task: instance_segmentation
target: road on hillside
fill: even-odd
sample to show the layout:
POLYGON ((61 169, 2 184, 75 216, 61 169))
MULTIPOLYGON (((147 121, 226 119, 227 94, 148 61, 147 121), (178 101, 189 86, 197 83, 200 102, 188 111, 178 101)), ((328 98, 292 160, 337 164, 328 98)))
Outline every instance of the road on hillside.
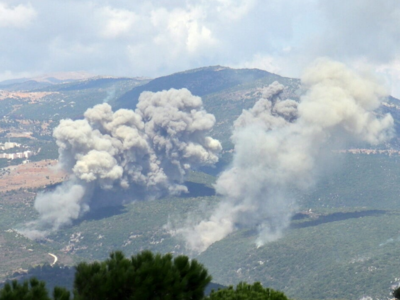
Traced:
POLYGON ((58 260, 58 257, 55 255, 51 253, 47 253, 54 258, 53 264, 52 262, 50 265, 50 266, 54 266, 58 260))

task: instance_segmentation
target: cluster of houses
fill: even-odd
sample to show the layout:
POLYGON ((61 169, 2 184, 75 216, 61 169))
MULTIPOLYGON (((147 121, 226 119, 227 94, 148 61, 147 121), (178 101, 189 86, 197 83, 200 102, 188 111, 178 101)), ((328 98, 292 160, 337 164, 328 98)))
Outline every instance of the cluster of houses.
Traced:
POLYGON ((19 159, 25 159, 26 162, 28 158, 29 158, 37 154, 40 150, 40 149, 36 152, 26 149, 29 147, 16 143, 11 142, 8 142, 4 143, 0 143, 0 151, 8 151, 6 152, 0 153, 0 159, 6 159, 10 160, 19 159), (20 149, 20 152, 15 152, 13 153, 6 150, 13 149, 13 148, 26 148, 24 149, 20 149), (25 150, 26 151, 21 151, 21 150, 25 150))
POLYGON ((11 159, 11 160, 21 158, 26 158, 26 159, 36 154, 32 151, 30 150, 26 150, 28 151, 13 153, 0 153, 0 158, 11 159))
POLYGON ((17 147, 21 147, 21 144, 11 142, 7 142, 3 144, 0 144, 0 150, 6 150, 11 149, 17 147))

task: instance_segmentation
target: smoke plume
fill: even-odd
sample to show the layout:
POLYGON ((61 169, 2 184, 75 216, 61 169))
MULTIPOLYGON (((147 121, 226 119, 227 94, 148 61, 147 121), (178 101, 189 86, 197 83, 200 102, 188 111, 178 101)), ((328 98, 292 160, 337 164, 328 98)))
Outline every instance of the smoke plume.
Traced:
POLYGON ((213 243, 220 240, 240 227, 245 226, 257 227, 259 233, 256 243, 259 247, 267 242, 275 240, 281 236, 284 229, 288 227, 293 212, 296 207, 295 194, 306 190, 314 185, 318 171, 324 168, 323 164, 329 155, 332 143, 344 143, 356 140, 376 145, 390 139, 393 133, 393 118, 389 115, 380 117, 373 112, 380 106, 380 100, 385 94, 385 90, 372 79, 360 76, 339 63, 323 59, 318 61, 302 75, 303 96, 298 104, 292 100, 283 100, 280 96, 285 87, 276 82, 265 89, 263 96, 250 110, 244 110, 234 124, 232 139, 235 146, 234 156, 231 168, 223 172, 219 177, 215 185, 217 193, 222 196, 222 200, 209 217, 192 225, 188 219, 186 226, 171 230, 172 234, 183 236, 189 249, 200 252, 205 250, 213 243))
POLYGON ((91 206, 96 205, 96 199, 91 199, 94 188, 110 189, 116 187, 129 188, 134 191, 133 199, 153 199, 166 195, 177 195, 188 190, 182 183, 189 168, 205 165, 212 165, 218 161, 218 154, 221 149, 220 142, 206 135, 215 124, 215 117, 203 110, 201 98, 194 96, 186 89, 157 92, 142 92, 135 111, 124 109, 113 112, 111 106, 106 103, 94 106, 86 111, 82 120, 61 120, 59 126, 55 128, 53 135, 59 148, 59 163, 70 175, 69 179, 53 191, 39 194, 35 201, 35 208, 40 214, 39 219, 26 225, 21 232, 31 238, 39 238, 68 224, 85 214, 91 206))

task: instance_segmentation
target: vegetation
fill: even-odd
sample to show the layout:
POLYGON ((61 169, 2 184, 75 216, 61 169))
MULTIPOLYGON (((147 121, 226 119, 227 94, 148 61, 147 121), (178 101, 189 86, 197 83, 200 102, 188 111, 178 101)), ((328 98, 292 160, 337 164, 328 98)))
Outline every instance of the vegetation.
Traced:
POLYGON ((214 300, 275 300, 289 300, 283 293, 269 288, 265 288, 258 282, 251 285, 244 282, 240 282, 237 286, 235 290, 232 286, 226 289, 221 289, 217 291, 212 291, 210 295, 205 299, 214 300))
MULTIPOLYGON (((258 233, 255 228, 243 228, 217 243, 196 258, 209 270, 216 282, 226 285, 235 285, 241 281, 253 282, 260 281, 264 286, 283 291, 286 295, 299 299, 360 298, 366 295, 373 297, 389 296, 393 285, 398 284, 400 263, 397 259, 400 254, 398 225, 400 221, 400 206, 396 196, 398 185, 400 166, 397 157, 358 155, 345 155, 343 177, 335 175, 317 185, 315 191, 305 198, 299 210, 312 210, 312 215, 298 214, 282 238, 257 249, 253 243, 258 233), (372 192, 379 189, 384 182, 391 183, 393 196, 382 190, 382 199, 372 192), (349 200, 346 207, 340 207, 344 198, 349 200), (358 195, 365 190, 371 191, 362 197, 358 195), (383 209, 391 206, 390 210, 383 209)), ((0 238, 4 239, 1 253, 3 274, 20 267, 27 269, 30 264, 41 264, 54 261, 47 253, 55 253, 59 258, 59 262, 68 265, 81 261, 105 260, 113 249, 121 249, 126 253, 138 253, 145 247, 153 252, 181 254, 185 252, 184 244, 178 239, 170 236, 163 226, 170 220, 183 220, 188 212, 194 212, 193 216, 203 213, 201 207, 213 206, 221 200, 215 196, 167 198, 160 201, 138 202, 112 208, 94 209, 81 220, 59 232, 49 236, 50 241, 35 243, 13 232, 5 232, 22 222, 34 219, 36 215, 31 198, 27 199, 28 193, 18 191, 2 195, 0 214, 0 238), (27 249, 35 250, 29 253, 27 249)), ((189 176, 192 182, 210 187, 213 181, 211 176, 193 173, 189 176)), ((113 190, 114 197, 121 196, 113 190)), ((60 283, 51 284, 47 281, 49 287, 60 283)))
POLYGON ((400 299, 400 287, 397 287, 393 292, 393 297, 396 299, 400 299))
MULTIPOLYGON (((3 289, 0 290, 0 300, 50 300, 47 290, 45 286, 45 282, 39 281, 35 278, 31 278, 29 281, 25 281, 21 284, 15 280, 10 283, 6 283, 3 289)), ((70 292, 63 288, 56 287, 53 292, 53 300, 70 300, 70 292)))
MULTIPOLYGON (((252 285, 242 282, 235 288, 231 287, 212 292, 208 297, 204 296, 205 287, 211 282, 211 277, 205 268, 195 260, 191 260, 186 256, 178 256, 174 258, 171 254, 154 254, 150 251, 143 251, 129 259, 120 251, 110 253, 110 258, 103 262, 81 263, 77 265, 74 283, 74 300, 129 300, 200 300, 204 299, 215 300, 248 300, 252 299, 269 300, 288 300, 283 293, 267 288, 263 288, 261 284, 257 282, 252 285)), ((0 290, 0 300, 50 300, 44 281, 39 281, 35 277, 20 284, 17 280, 5 284, 4 288, 0 290)), ((53 300, 70 300, 71 293, 66 288, 54 287, 53 292, 53 300)))
POLYGON ((74 284, 75 299, 79 300, 92 299, 103 299, 116 300, 129 299, 133 300, 160 299, 170 300, 177 299, 188 299, 199 300, 203 298, 205 288, 211 280, 206 269, 195 260, 190 261, 187 256, 180 256, 173 258, 171 254, 162 255, 158 254, 154 255, 151 251, 144 251, 128 259, 124 257, 123 253, 118 251, 111 254, 109 259, 101 263, 95 262, 90 264, 84 263, 80 263, 77 267, 74 284))
POLYGON ((11 277, 19 282, 23 282, 33 277, 40 281, 45 282, 48 289, 50 291, 54 290, 55 287, 61 287, 65 288, 70 291, 73 291, 73 286, 76 270, 75 266, 71 267, 66 266, 57 264, 53 266, 47 263, 33 267, 23 272, 15 272, 11 277))
POLYGON ((157 78, 144 85, 134 88, 118 99, 117 105, 126 108, 134 108, 140 95, 144 91, 149 91, 156 92, 173 88, 177 89, 186 88, 190 90, 192 94, 202 96, 214 93, 250 82, 253 82, 261 78, 268 78, 268 81, 280 80, 283 77, 261 70, 252 70, 246 69, 238 70, 217 66, 212 67, 207 67, 184 72, 176 73, 168 76, 157 78))

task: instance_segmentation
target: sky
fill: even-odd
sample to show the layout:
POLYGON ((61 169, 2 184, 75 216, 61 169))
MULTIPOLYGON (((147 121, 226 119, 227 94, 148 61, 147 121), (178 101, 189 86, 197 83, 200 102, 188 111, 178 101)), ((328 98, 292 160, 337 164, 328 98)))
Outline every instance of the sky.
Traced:
POLYGON ((236 68, 258 68, 289 77, 299 77, 306 66, 319 57, 328 57, 342 62, 357 70, 374 74, 385 84, 392 95, 400 98, 400 0, 394 0, 219 0, 115 0, 111 1, 101 0, 92 1, 84 0, 0 0, 0 80, 35 76, 53 72, 82 71, 97 75, 144 77, 152 78, 190 69, 213 65, 220 65, 236 68))

